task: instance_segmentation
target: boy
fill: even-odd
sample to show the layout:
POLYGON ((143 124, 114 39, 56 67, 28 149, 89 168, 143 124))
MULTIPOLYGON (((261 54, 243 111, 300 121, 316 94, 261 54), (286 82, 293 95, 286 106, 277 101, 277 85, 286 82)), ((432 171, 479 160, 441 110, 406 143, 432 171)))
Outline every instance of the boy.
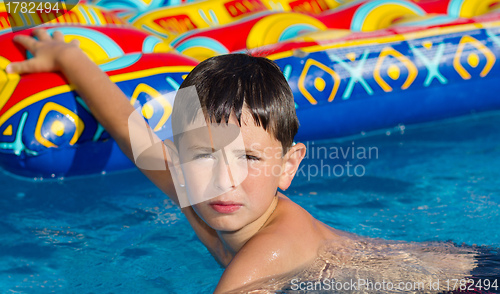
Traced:
MULTIPOLYGON (((323 224, 278 191, 288 188, 306 152, 305 146, 300 143, 292 146, 293 138, 299 128, 291 91, 279 68, 269 60, 240 54, 221 56, 202 62, 186 78, 181 87, 195 86, 200 96, 201 107, 208 123, 215 127, 238 126, 244 146, 226 151, 223 160, 216 159, 214 153, 203 151, 204 146, 195 150, 193 155, 181 147, 205 143, 191 142, 185 135, 187 144, 182 145, 183 139, 176 143, 180 148, 177 153, 175 146, 170 146, 171 153, 169 167, 175 167, 164 171, 141 169, 161 190, 178 203, 184 195, 197 188, 199 183, 188 167, 174 168, 182 161, 209 165, 218 170, 242 165, 248 170, 240 182, 233 180, 231 171, 214 176, 216 191, 212 191, 206 201, 196 200, 182 210, 199 238, 212 254, 226 268, 214 292, 221 293, 237 289, 256 281, 302 268, 314 260, 320 247, 327 241, 338 237, 335 230, 323 224), (172 178, 181 180, 177 190, 172 178)), ((78 47, 78 42, 65 43, 62 33, 55 31, 52 37, 42 28, 33 32, 37 39, 19 35, 14 40, 33 54, 34 58, 22 62, 10 64, 6 70, 10 73, 23 73, 53 71, 61 71, 75 87, 95 117, 116 141, 124 152, 131 160, 135 159, 130 139, 128 121, 135 110, 121 91, 78 47)), ((197 113, 188 124, 201 123, 197 113)))
POLYGON ((257 281, 266 281, 273 277, 291 280, 298 271, 308 267, 309 275, 306 280, 333 278, 337 281, 370 277, 374 280, 392 279, 396 281, 423 281, 429 277, 462 277, 472 269, 474 261, 470 253, 450 248, 411 245, 395 242, 391 243, 353 236, 326 226, 278 191, 288 188, 306 152, 305 146, 300 143, 292 145, 298 126, 291 90, 278 67, 267 59, 238 54, 215 57, 201 63, 186 77, 177 96, 172 115, 175 142, 161 143, 161 151, 168 154, 166 159, 149 154, 147 150, 138 155, 137 149, 144 151, 151 134, 149 128, 141 128, 145 123, 119 89, 78 47, 76 42, 64 43, 62 34, 56 31, 51 38, 45 30, 37 30, 33 33, 39 40, 26 36, 17 36, 14 40, 32 53, 33 59, 8 65, 7 72, 20 73, 51 71, 61 71, 81 95, 95 117, 106 129, 129 158, 135 162, 144 174, 179 205, 199 238, 217 260, 226 268, 215 290, 219 293, 244 289, 252 289, 257 281), (148 163, 160 161, 164 167, 167 160, 168 169, 153 171, 148 163), (188 94, 179 98, 181 91, 188 94))

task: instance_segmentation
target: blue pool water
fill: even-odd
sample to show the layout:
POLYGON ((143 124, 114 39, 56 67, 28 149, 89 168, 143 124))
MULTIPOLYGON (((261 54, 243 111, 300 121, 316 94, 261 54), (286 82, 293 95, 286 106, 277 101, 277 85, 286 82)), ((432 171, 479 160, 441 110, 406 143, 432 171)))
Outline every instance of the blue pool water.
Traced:
MULTIPOLYGON (((198 240, 179 210, 138 171, 62 180, 24 180, 0 174, 0 277, 0 293, 207 293, 213 290, 223 271, 198 240)), ((309 154, 293 185, 286 194, 320 220, 336 228, 365 236, 408 241, 451 241, 459 244, 487 246, 494 253, 500 246, 500 195, 498 185, 500 177, 500 113, 496 112, 425 125, 397 128, 350 139, 309 142, 309 154), (371 154, 359 154, 364 150, 371 150, 371 154)), ((487 259, 487 272, 500 275, 498 261, 487 259)))

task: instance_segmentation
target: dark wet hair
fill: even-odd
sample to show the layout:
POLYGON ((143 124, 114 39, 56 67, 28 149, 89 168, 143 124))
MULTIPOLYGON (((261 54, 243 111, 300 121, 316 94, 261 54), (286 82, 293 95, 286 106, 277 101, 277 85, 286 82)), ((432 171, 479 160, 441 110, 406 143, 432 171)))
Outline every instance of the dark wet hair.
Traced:
MULTIPOLYGON (((202 62, 193 69, 185 79, 181 86, 175 101, 172 119, 174 124, 184 123, 192 123, 198 114, 199 107, 194 111, 185 111, 190 108, 185 104, 197 104, 183 96, 191 92, 188 96, 193 97, 195 87, 206 120, 215 123, 226 123, 233 112, 241 126, 241 114, 244 107, 248 109, 257 125, 262 127, 281 143, 284 155, 292 145, 299 126, 292 92, 279 67, 272 61, 263 57, 256 57, 245 54, 229 54, 213 57, 202 62)), ((173 129, 182 130, 186 125, 176 125, 173 129)))

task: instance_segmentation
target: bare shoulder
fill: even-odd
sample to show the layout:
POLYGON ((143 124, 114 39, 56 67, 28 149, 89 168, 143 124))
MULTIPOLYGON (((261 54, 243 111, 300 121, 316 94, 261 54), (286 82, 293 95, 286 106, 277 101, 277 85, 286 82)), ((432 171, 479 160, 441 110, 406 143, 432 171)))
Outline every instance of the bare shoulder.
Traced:
POLYGON ((332 233, 331 229, 316 219, 303 208, 285 196, 281 196, 280 199, 280 212, 279 217, 276 218, 276 222, 269 225, 276 233, 286 234, 285 238, 292 238, 295 244, 300 246, 301 249, 315 247, 321 242, 332 237, 332 233))
POLYGON ((317 250, 324 237, 315 227, 316 223, 314 218, 299 206, 285 197, 280 199, 278 207, 266 227, 248 241, 235 256, 226 269, 217 286, 216 293, 222 293, 246 286, 251 283, 278 275, 285 274, 305 266, 317 256, 317 250))
POLYGON ((275 235, 266 233, 255 236, 244 245, 234 257, 224 272, 220 280, 215 293, 223 293, 243 287, 251 283, 279 274, 286 273, 289 268, 293 269, 294 265, 293 256, 296 255, 296 248, 291 244, 287 244, 286 240, 283 240, 282 235, 277 234, 275 235))

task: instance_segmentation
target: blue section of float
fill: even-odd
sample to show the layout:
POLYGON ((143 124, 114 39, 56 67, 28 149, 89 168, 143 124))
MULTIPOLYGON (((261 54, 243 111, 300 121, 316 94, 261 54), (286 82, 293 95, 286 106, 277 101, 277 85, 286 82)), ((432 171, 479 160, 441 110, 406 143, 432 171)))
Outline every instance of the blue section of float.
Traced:
POLYGON ((404 96, 398 93, 388 94, 383 97, 383 101, 377 97, 361 100, 355 100, 344 103, 331 104, 324 107, 323 111, 331 115, 318 115, 317 108, 298 109, 297 113, 301 126, 296 137, 297 141, 304 140, 323 139, 327 133, 333 137, 340 137, 402 125, 426 122, 472 113, 496 109, 500 109, 500 99, 492 97, 492 93, 498 93, 500 89, 500 84, 491 85, 493 81, 484 79, 485 80, 476 80, 470 83, 471 91, 463 91, 463 85, 454 84, 443 87, 439 90, 423 89, 406 93, 404 96))
POLYGON ((500 109, 500 99, 497 94, 500 90, 500 85, 496 81, 500 72, 500 64, 496 61, 485 77, 480 76, 488 65, 488 58, 472 45, 464 42, 463 37, 472 38, 487 46, 488 50, 494 54, 497 61, 500 56, 498 37, 498 29, 488 31, 480 29, 462 33, 433 37, 433 44, 431 48, 424 48, 423 43, 430 39, 419 39, 400 42, 334 49, 310 53, 302 59, 294 56, 275 60, 282 70, 286 73, 297 104, 297 113, 301 126, 296 140, 320 139, 353 135, 374 130, 393 127, 402 124, 412 124, 442 119, 467 114, 472 112, 500 109), (411 62, 415 69, 411 69, 395 56, 388 55, 380 64, 380 56, 383 51, 405 53, 404 58, 411 62), (476 54, 479 63, 475 67, 468 64, 469 54, 476 54), (399 73, 396 79, 390 77, 388 71, 391 66, 397 66, 399 73), (410 85, 404 88, 405 84, 410 77, 410 71, 416 71, 417 75, 413 79, 410 85), (324 89, 316 88, 315 79, 324 80, 324 89), (462 77, 455 67, 454 61, 459 63, 463 70, 462 77), (462 40, 463 55, 457 57, 456 53, 462 40), (357 57, 353 62, 345 56, 353 52, 357 57), (379 81, 374 77, 378 75, 379 81), (468 79, 463 77, 469 75, 468 79))

